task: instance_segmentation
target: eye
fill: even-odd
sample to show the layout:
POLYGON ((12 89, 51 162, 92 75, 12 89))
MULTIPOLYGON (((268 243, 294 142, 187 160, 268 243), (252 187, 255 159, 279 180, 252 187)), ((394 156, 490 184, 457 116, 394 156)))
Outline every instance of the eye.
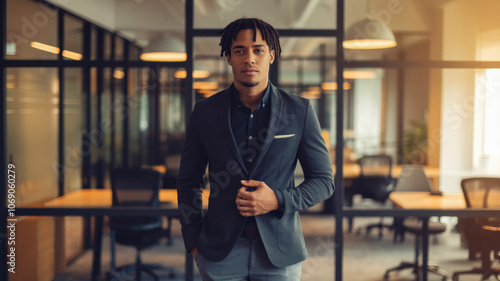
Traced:
POLYGON ((244 52, 241 50, 236 50, 235 49, 234 54, 241 54, 244 52))
POLYGON ((262 49, 256 49, 255 52, 259 53, 263 53, 265 51, 262 49))

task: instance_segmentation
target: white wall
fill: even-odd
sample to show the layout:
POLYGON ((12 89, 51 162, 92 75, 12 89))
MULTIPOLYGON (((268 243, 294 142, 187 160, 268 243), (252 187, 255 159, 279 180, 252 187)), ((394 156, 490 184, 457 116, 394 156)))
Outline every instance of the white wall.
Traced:
MULTIPOLYGON (((440 187, 442 191, 460 191, 460 180, 472 174, 473 162, 473 117, 474 111, 475 69, 442 69, 442 95, 441 118, 440 187)), ((476 5, 473 1, 458 0, 450 2, 443 7, 443 41, 442 56, 443 60, 475 60, 476 54, 476 40, 478 31, 476 5)))
POLYGON ((354 122, 355 150, 358 155, 378 153, 380 152, 381 127, 381 114, 380 110, 381 106, 381 100, 382 78, 379 72, 377 79, 359 79, 355 81, 354 90, 354 122))

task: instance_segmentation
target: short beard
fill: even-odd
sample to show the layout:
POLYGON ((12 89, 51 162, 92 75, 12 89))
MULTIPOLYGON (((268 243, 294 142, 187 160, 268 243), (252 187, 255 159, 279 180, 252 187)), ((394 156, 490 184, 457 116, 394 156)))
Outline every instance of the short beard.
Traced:
POLYGON ((253 87, 258 85, 260 83, 258 82, 241 82, 242 85, 246 87, 253 87))

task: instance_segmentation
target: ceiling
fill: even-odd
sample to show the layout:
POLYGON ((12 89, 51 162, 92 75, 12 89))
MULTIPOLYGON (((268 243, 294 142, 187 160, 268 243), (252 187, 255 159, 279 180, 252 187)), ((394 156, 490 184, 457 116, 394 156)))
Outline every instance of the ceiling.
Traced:
MULTIPOLYGON (((163 36, 176 36, 182 39, 184 35, 184 0, 50 0, 55 4, 105 28, 114 31, 144 47, 152 39, 163 36)), ((330 0, 195 0, 194 21, 194 28, 222 28, 233 20, 243 16, 261 18, 279 29, 336 29, 336 0, 330 0)), ((449 0, 347 0, 345 4, 345 24, 347 28, 355 22, 364 18, 369 14, 387 23, 394 32, 398 41, 398 48, 428 37, 432 23, 431 15, 449 0)), ((283 57, 292 56, 306 57, 318 54, 320 44, 326 44, 326 55, 335 55, 335 38, 310 38, 304 39, 296 38, 282 38, 283 57)), ((195 38, 194 50, 196 55, 210 55, 217 56, 220 52, 217 38, 195 38)), ((386 51, 375 51, 357 52, 353 54, 360 59, 379 59, 386 51)))

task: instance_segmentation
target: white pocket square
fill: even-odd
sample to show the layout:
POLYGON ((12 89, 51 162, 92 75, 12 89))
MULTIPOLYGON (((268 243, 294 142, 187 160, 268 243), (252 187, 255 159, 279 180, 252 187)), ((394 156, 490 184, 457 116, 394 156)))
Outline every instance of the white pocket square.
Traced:
POLYGON ((286 135, 276 135, 275 134, 274 139, 289 138, 295 136, 295 134, 288 134, 286 135))

